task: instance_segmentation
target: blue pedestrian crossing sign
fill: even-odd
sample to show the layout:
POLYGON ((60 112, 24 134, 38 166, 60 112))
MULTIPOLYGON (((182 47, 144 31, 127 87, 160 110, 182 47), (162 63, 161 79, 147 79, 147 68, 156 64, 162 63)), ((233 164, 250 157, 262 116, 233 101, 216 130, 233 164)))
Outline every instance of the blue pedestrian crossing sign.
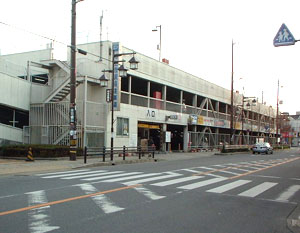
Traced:
POLYGON ((294 45, 295 43, 295 39, 294 37, 285 24, 283 23, 280 28, 273 41, 273 44, 275 47, 282 46, 294 45))

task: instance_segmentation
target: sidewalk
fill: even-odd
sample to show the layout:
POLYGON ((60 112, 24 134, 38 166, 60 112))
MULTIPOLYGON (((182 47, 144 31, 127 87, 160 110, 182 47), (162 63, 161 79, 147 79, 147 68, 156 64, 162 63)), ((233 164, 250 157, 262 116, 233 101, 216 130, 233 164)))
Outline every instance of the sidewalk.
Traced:
POLYGON ((176 160, 197 158, 198 157, 204 157, 214 155, 217 151, 211 152, 179 153, 155 154, 155 158, 143 157, 142 156, 140 160, 137 156, 127 157, 123 161, 123 157, 114 156, 114 160, 110 162, 110 158, 108 155, 106 158, 106 162, 102 162, 102 157, 87 157, 87 162, 85 165, 83 157, 78 157, 76 161, 70 161, 69 158, 60 158, 56 160, 48 160, 36 158, 34 162, 26 162, 25 159, 0 159, 0 175, 7 175, 22 174, 40 172, 47 172, 61 170, 67 170, 71 169, 91 167, 102 166, 108 166, 120 164, 142 163, 145 162, 155 162, 176 160))

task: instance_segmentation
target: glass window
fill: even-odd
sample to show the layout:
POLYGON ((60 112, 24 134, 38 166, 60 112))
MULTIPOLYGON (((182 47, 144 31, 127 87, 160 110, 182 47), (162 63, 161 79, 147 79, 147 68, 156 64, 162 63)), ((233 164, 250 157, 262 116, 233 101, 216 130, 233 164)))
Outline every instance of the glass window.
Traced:
POLYGON ((129 134, 129 119, 127 118, 117 118, 117 135, 122 136, 128 136, 129 134))

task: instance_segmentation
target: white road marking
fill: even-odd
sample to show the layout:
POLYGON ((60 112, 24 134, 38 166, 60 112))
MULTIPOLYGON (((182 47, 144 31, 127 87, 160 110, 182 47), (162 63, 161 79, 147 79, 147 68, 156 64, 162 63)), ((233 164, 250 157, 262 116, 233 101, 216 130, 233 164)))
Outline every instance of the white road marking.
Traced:
POLYGON ((163 187, 164 186, 166 186, 180 183, 193 180, 201 178, 203 178, 203 176, 188 176, 190 177, 185 177, 171 180, 160 182, 152 184, 151 185, 163 187))
POLYGON ((221 165, 211 165, 214 166, 221 167, 225 167, 227 166, 221 165))
POLYGON ((270 165, 266 165, 260 164, 252 163, 252 167, 253 165, 259 168, 261 168, 262 167, 263 168, 272 166, 270 165))
POLYGON ((246 191, 239 194, 237 195, 241 196, 250 197, 255 197, 260 194, 266 191, 274 186, 278 184, 279 183, 265 182, 252 188, 246 191))
POLYGON ((227 173, 227 174, 240 175, 240 173, 237 173, 228 171, 224 171, 220 170, 222 171, 216 171, 218 172, 227 173))
POLYGON ((248 172, 252 170, 250 170, 244 169, 232 167, 231 169, 236 170, 248 172))
POLYGON ((203 167, 196 167, 199 168, 209 170, 217 170, 215 168, 203 167))
POLYGON ((195 183, 183 186, 177 187, 180 189, 190 190, 202 187, 208 185, 223 181, 227 179, 228 178, 215 178, 211 179, 195 183))
POLYGON ((135 187, 134 189, 140 193, 144 195, 150 199, 153 200, 158 200, 164 198, 165 198, 165 196, 161 196, 156 194, 148 189, 147 189, 144 187, 135 187))
POLYGON ((75 176, 89 174, 98 173, 107 172, 104 170, 99 170, 97 171, 78 172, 74 172, 71 174, 63 174, 57 175, 45 176, 41 178, 47 178, 45 179, 52 178, 57 178, 66 177, 75 176))
POLYGON ((220 178, 224 178, 224 176, 217 175, 213 174, 206 174, 206 176, 211 176, 220 178))
POLYGON ((193 173, 199 173, 199 171, 191 169, 181 169, 181 170, 193 173))
POLYGON ((237 187, 241 186, 250 182, 252 181, 249 180, 239 180, 232 182, 228 184, 223 185, 219 187, 208 190, 205 192, 219 193, 223 193, 227 191, 231 190, 237 187))
MULTIPOLYGON (((116 212, 124 210, 124 208, 117 206, 106 196, 104 194, 100 194, 100 195, 90 197, 93 199, 93 200, 97 205, 99 207, 107 214, 116 212)), ((99 191, 92 185, 90 184, 79 184, 75 186, 77 186, 81 188, 87 194, 95 193, 99 191)))
POLYGON ((253 171, 258 170, 261 168, 257 167, 246 166, 246 168, 249 168, 255 170, 253 171))
POLYGON ((254 176, 259 177, 270 178, 275 179, 279 179, 282 177, 271 176, 257 175, 251 175, 254 176))
POLYGON ((124 173, 112 175, 104 176, 100 177, 86 178, 81 180, 88 181, 101 180, 105 179, 118 177, 122 176, 126 176, 140 174, 143 172, 131 172, 129 173, 124 173))
MULTIPOLYGON (((44 233, 59 229, 61 227, 55 226, 51 226, 50 223, 49 210, 50 206, 47 206, 43 207, 29 210, 28 214, 29 218, 29 227, 30 233, 44 233)), ((48 201, 46 197, 45 192, 44 190, 39 190, 41 191, 38 191, 26 193, 28 196, 28 202, 29 206, 33 206, 35 205, 47 203, 48 201)))
POLYGON ((275 200, 280 201, 288 201, 288 199, 292 197, 294 194, 300 190, 300 185, 294 185, 290 187, 285 191, 286 192, 281 193, 277 199, 275 200))
POLYGON ((96 173, 85 175, 74 176, 62 178, 62 179, 66 180, 73 179, 78 179, 78 178, 80 179, 88 177, 93 177, 98 176, 96 177, 102 176, 116 174, 120 173, 124 173, 124 171, 115 171, 113 172, 102 172, 96 173))
POLYGON ((153 176, 159 175, 162 173, 148 173, 150 174, 135 175, 137 176, 124 177, 111 179, 105 180, 102 182, 117 182, 127 180, 139 178, 153 176))
POLYGON ((180 174, 172 172, 164 172, 168 174, 169 175, 165 175, 157 177, 148 178, 132 181, 124 183, 122 184, 126 185, 129 185, 140 184, 148 182, 157 180, 166 179, 179 176, 182 176, 182 174, 180 174))
POLYGON ((49 175, 53 175, 64 174, 77 172, 86 171, 90 171, 90 169, 82 169, 80 170, 75 170, 60 172, 46 173, 41 174, 37 174, 34 176, 40 176, 49 175))

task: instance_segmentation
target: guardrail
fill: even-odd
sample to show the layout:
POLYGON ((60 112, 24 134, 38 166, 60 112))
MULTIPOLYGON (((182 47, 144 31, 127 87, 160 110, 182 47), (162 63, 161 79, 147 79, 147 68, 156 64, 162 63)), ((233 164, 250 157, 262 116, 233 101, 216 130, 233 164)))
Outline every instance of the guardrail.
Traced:
POLYGON ((89 148, 85 147, 84 150, 84 163, 87 163, 87 157, 90 156, 102 156, 102 161, 105 162, 106 160, 106 155, 110 155, 110 160, 113 161, 113 157, 117 154, 120 158, 122 156, 124 161, 126 157, 127 156, 131 155, 133 156, 137 155, 139 159, 146 154, 147 154, 153 158, 155 157, 156 149, 150 146, 148 147, 140 147, 142 146, 136 147, 128 147, 124 146, 122 147, 112 147, 114 148, 109 147, 105 147, 89 148))

